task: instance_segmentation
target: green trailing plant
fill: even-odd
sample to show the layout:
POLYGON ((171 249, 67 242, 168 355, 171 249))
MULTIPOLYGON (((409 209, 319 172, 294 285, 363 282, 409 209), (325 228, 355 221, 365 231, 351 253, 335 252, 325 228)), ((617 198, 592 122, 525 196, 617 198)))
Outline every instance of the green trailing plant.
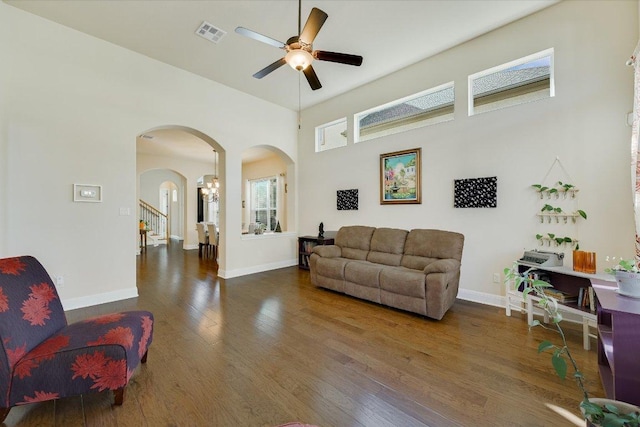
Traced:
POLYGON ((590 401, 588 392, 586 388, 584 375, 580 370, 569 348, 565 334, 561 326, 562 316, 559 310, 559 304, 557 300, 545 293, 545 289, 552 288, 551 284, 541 280, 533 279, 531 273, 534 268, 519 273, 517 261, 512 267, 504 269, 505 282, 509 283, 516 289, 522 289, 523 299, 534 297, 538 300, 538 306, 549 316, 550 324, 546 325, 535 319, 530 328, 539 327, 558 333, 560 344, 555 344, 547 339, 538 344, 538 353, 550 353, 552 366, 557 376, 563 380, 570 374, 577 384, 582 396, 580 407, 585 418, 603 427, 640 427, 640 412, 637 411, 629 414, 621 414, 616 406, 608 404, 601 406, 590 401))
POLYGON ((571 198, 575 197, 576 188, 573 184, 565 183, 559 181, 552 187, 548 187, 541 184, 532 184, 532 187, 536 189, 540 193, 540 197, 543 198, 543 193, 547 193, 548 197, 552 197, 550 196, 554 193, 557 199, 560 193, 563 193, 563 197, 566 197, 567 194, 571 194, 571 198))
MULTIPOLYGON (((628 259, 628 260, 621 258, 617 258, 619 259, 618 263, 614 266, 609 268, 605 268, 605 272, 610 274, 615 275, 616 271, 619 271, 636 273, 640 272, 640 269, 636 263, 634 259, 628 259)), ((606 261, 609 263, 610 259, 607 255, 606 261)), ((613 257, 610 261, 615 261, 617 257, 613 257)))
POLYGON ((558 213, 562 213, 562 209, 559 207, 554 207, 548 204, 545 204, 541 210, 541 212, 547 212, 558 213))
POLYGON ((550 241, 548 242, 554 241, 558 246, 564 244, 571 244, 576 243, 577 246, 577 241, 575 241, 571 238, 566 236, 562 237, 557 236, 552 233, 547 233, 547 237, 541 234, 536 234, 535 237, 540 243, 540 245, 543 245, 545 240, 550 241))
POLYGON ((558 181, 557 185, 561 187, 565 192, 569 191, 575 188, 575 186, 571 184, 567 183, 563 183, 560 181, 558 181))
POLYGON ((587 218, 587 214, 582 210, 577 210, 576 213, 582 217, 582 218, 586 220, 587 218))

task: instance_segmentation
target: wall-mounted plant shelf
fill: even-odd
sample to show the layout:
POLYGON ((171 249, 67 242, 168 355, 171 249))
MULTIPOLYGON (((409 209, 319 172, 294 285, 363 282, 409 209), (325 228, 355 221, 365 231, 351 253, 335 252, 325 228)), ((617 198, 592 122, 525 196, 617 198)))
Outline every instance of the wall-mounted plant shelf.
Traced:
POLYGON ((540 246, 545 246, 552 247, 550 246, 561 247, 559 246, 568 247, 577 247, 579 242, 577 239, 573 239, 569 237, 563 236, 565 237, 556 236, 550 233, 546 237, 539 234, 536 235, 536 239, 537 239, 540 246))
POLYGON ((552 239, 551 237, 542 237, 538 239, 538 244, 541 246, 553 246, 557 247, 561 246, 566 247, 573 247, 577 245, 579 240, 571 239, 571 241, 566 241, 560 242, 556 239, 552 239))
POLYGON ((554 222, 557 223, 568 223, 570 219, 572 223, 576 223, 577 219, 582 217, 587 218, 578 213, 569 214, 567 213, 543 212, 536 215, 540 218, 540 222, 543 223, 545 222, 550 223, 554 222))
POLYGON ((541 200, 545 198, 550 199, 558 199, 575 198, 577 193, 580 190, 571 184, 563 183, 559 181, 554 187, 547 187, 540 184, 535 184, 531 186, 536 190, 541 200))

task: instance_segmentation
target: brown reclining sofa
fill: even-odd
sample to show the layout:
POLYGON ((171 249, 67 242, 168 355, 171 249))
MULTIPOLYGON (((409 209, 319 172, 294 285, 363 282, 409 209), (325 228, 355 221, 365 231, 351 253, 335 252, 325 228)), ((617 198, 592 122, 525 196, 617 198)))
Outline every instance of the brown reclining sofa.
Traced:
POLYGON ((310 275, 312 284, 380 304, 424 315, 439 321, 455 301, 458 291, 464 236, 456 232, 428 229, 407 230, 361 226, 344 226, 337 232, 334 245, 315 246, 310 258, 310 275))

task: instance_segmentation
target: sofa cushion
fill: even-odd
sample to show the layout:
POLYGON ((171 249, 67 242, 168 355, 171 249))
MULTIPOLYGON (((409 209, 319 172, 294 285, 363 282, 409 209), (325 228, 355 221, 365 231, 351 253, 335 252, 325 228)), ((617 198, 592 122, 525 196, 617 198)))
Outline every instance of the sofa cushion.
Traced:
POLYGON ((380 272, 383 270, 384 266, 364 261, 349 261, 345 267, 344 277, 346 281, 369 287, 373 287, 375 288, 379 287, 379 280, 380 272))
POLYGON ((341 247, 342 251, 341 250, 342 257, 352 259, 365 260, 370 249, 371 237, 376 228, 365 226, 346 226, 340 228, 335 238, 335 245, 341 247))
POLYGON ((420 298, 425 298, 426 293, 425 276, 424 272, 402 267, 385 267, 380 274, 380 289, 393 293, 406 296, 420 298))
POLYGON ((394 266, 399 266, 401 261, 407 235, 408 231, 399 229, 385 228, 379 228, 374 231, 371 240, 370 251, 367 257, 368 261, 375 263, 394 266))
POLYGON ((454 259, 461 261, 464 238, 463 234, 452 232, 439 230, 425 229, 414 229, 409 232, 405 243, 404 254, 401 261, 401 266, 413 269, 422 270, 429 264, 439 259, 454 259))

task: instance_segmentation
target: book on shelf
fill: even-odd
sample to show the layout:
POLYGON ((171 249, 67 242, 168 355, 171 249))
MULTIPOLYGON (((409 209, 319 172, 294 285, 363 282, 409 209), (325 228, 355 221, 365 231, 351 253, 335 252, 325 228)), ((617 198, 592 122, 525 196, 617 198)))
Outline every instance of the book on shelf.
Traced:
POLYGON ((302 243, 302 251, 308 254, 310 254, 315 246, 316 246, 316 242, 304 241, 302 243))
POLYGON ((555 299, 561 303, 577 303, 580 299, 580 295, 574 295, 558 290, 554 288, 545 288, 544 291, 546 295, 555 299))

